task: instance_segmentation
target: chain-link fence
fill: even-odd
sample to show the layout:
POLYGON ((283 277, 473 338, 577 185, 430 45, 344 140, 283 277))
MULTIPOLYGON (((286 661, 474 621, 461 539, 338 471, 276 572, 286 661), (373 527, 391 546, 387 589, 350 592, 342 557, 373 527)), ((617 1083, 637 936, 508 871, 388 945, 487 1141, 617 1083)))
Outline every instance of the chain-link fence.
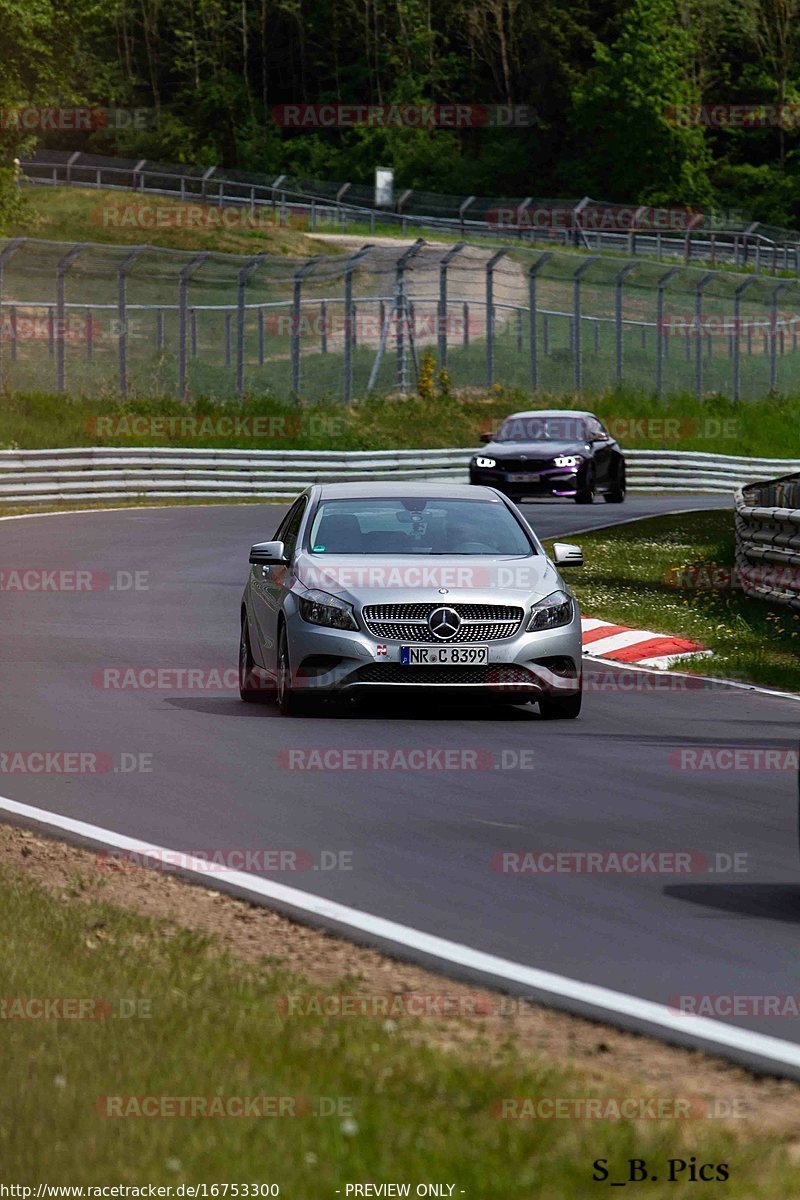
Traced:
POLYGON ((800 273, 800 232, 759 223, 740 213, 615 203, 584 197, 580 199, 458 196, 401 188, 390 205, 377 204, 374 187, 281 175, 270 178, 235 170, 119 159, 87 153, 41 149, 22 161, 25 182, 41 185, 67 185, 168 195, 189 201, 270 209, 277 225, 292 222, 313 232, 321 230, 409 233, 435 231, 474 240, 489 238, 668 260, 732 265, 734 269, 775 274, 785 272, 800 273))
POLYGON ((196 253, 141 246, 58 243, 20 238, 0 242, 0 385, 7 388, 93 394, 242 396, 247 392, 349 401, 367 394, 406 393, 417 388, 422 355, 429 351, 454 388, 485 388, 496 383, 533 392, 593 394, 622 383, 656 395, 725 393, 737 399, 797 391, 800 384, 798 281, 599 256, 466 244, 365 245, 356 251, 304 259, 262 254, 249 258, 211 252, 196 253))

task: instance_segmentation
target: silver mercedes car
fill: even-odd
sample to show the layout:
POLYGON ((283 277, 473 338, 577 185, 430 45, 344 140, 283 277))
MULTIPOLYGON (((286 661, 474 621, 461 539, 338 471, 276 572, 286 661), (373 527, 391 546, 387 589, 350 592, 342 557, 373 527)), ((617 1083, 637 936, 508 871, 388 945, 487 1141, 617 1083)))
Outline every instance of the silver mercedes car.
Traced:
POLYGON ((384 695, 518 703, 537 702, 542 718, 576 718, 581 708, 581 623, 577 604, 558 567, 583 564, 580 548, 556 542, 552 561, 514 503, 494 488, 419 482, 314 485, 298 497, 271 540, 251 546, 249 574, 242 599, 239 676, 241 698, 251 702, 275 696, 281 713, 292 716, 305 710, 313 698, 384 695))

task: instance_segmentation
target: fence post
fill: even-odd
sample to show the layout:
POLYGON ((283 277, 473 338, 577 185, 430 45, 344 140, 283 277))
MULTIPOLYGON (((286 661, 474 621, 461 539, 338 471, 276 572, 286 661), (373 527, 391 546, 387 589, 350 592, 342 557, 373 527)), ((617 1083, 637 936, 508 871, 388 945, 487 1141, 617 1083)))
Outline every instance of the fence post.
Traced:
POLYGON ((441 258, 439 266, 439 287, 438 326, 437 331, 439 364, 441 368, 446 368, 448 347, 447 338, 447 310, 448 306, 447 273, 449 263, 464 247, 467 243, 459 242, 441 258))
POLYGON ((322 256, 318 255, 308 260, 293 276, 293 298, 291 340, 291 369, 292 391, 295 396, 299 396, 300 384, 300 322, 301 316, 302 282, 306 275, 311 271, 322 256))
POLYGON ((770 332, 770 390, 774 392, 777 386, 777 307, 779 294, 794 282, 787 280, 778 285, 771 293, 770 332))
POLYGON ((588 258, 578 269, 573 276, 573 340, 572 344, 574 381, 576 390, 579 394, 582 389, 581 331, 581 284, 583 277, 590 268, 598 261, 597 257, 588 258))
MULTIPOLYGON (((4 333, 3 310, 3 290, 5 265, 10 259, 21 247, 27 239, 19 237, 11 240, 0 252, 0 389, 3 385, 3 351, 4 333)), ((13 314, 11 323, 12 335, 12 343, 14 343, 14 322, 15 314, 13 314)))
POLYGON ((56 275, 56 319, 55 337, 57 392, 61 395, 65 390, 65 348, 64 333, 65 311, 65 279, 66 273, 70 266, 86 246, 86 242, 74 246, 57 262, 56 275))
MULTIPOLYGON (((422 248, 425 244, 424 239, 417 239, 414 244, 396 261, 396 336, 397 358, 397 383, 401 394, 406 396, 408 389, 406 351, 404 333, 404 325, 406 318, 405 270, 408 263, 422 248)), ((406 192, 401 199, 400 204, 410 192, 406 192)))
POLYGON ((118 322, 118 389, 123 397, 127 396, 128 384, 128 364, 127 360, 128 344, 127 311, 127 276, 135 262, 148 247, 139 246, 134 248, 120 265, 117 272, 118 296, 117 318, 118 322))
POLYGON ((546 263, 552 256, 552 252, 544 252, 529 269, 529 285, 530 363, 531 389, 535 390, 538 386, 538 356, 537 333, 537 276, 546 263))
POLYGON ((353 383, 353 326, 352 318, 353 274, 357 265, 373 248, 372 244, 365 244, 357 253, 347 260, 344 271, 344 332, 345 338, 344 351, 343 402, 348 405, 352 403, 353 383))
POLYGON ((178 391, 180 400, 185 400, 187 393, 187 356, 186 351, 188 308, 188 281, 190 277, 202 264, 208 257, 210 252, 206 251, 195 256, 181 271, 179 277, 179 327, 178 350, 179 370, 178 391))
POLYGON ((236 373, 236 388, 237 394, 241 399, 244 394, 244 362, 246 307, 246 286, 249 279, 266 257, 266 253, 260 253, 243 266, 238 273, 237 280, 237 320, 236 373))
POLYGON ((622 286, 626 278, 637 266, 637 262, 630 262, 617 274, 614 281, 615 291, 615 379, 617 385, 621 384, 623 375, 623 333, 622 310, 622 286))
MULTIPOLYGON (((737 287, 734 294, 734 321, 733 344, 733 397, 736 402, 740 399, 741 386, 740 373, 740 340, 741 318, 741 300, 744 292, 756 281, 751 277, 737 287)), ((748 325, 748 354, 752 347, 752 332, 748 325)))
POLYGON ((696 336, 695 355, 695 392, 698 399, 702 398, 703 377, 702 332, 702 298, 705 288, 716 276, 719 272, 713 271, 705 274, 696 284, 695 297, 695 332, 696 336))
POLYGON ((680 267, 673 267, 658 279, 657 284, 656 344, 656 395, 660 400, 662 393, 663 357, 663 324, 664 290, 669 280, 680 271, 680 267))
POLYGON ((493 279, 495 265, 510 252, 511 247, 504 247, 496 252, 488 261, 486 265, 486 282, 485 321, 487 340, 487 387, 491 387, 494 381, 494 334, 495 330, 494 311, 494 286, 493 279))

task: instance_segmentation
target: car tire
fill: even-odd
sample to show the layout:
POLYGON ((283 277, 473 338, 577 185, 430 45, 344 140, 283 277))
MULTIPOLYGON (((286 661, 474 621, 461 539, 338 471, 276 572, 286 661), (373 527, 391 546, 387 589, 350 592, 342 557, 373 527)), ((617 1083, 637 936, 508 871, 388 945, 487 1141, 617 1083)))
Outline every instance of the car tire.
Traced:
POLYGON ((582 703, 582 689, 576 693, 563 697, 550 694, 540 697, 538 701, 540 717, 545 720, 574 719, 578 717, 581 711, 582 703))
POLYGON ((272 694, 269 689, 263 685, 256 669, 251 650, 246 615, 242 613, 239 653, 239 693, 242 701, 250 703, 264 703, 272 698, 272 694))
POLYGON ((583 486, 578 488, 575 495, 575 504, 592 504, 594 500, 595 496, 596 481, 594 467, 590 467, 587 471, 584 481, 583 486))
POLYGON ((623 503, 626 497, 626 471, 624 461, 619 466, 615 488, 604 494, 604 500, 608 503, 623 503))
POLYGON ((285 625, 281 625, 278 641, 277 662, 277 683, 276 698, 279 711, 282 716, 299 716, 306 710, 306 697, 300 696, 291 686, 291 668, 288 649, 288 641, 285 625))

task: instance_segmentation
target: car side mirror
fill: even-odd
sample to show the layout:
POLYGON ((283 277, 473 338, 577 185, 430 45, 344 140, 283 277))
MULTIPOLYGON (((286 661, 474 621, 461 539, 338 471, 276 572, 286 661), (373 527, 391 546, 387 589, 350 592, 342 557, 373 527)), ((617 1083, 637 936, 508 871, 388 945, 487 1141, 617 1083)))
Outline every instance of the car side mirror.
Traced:
POLYGON ((553 560, 556 566, 584 566, 584 559, 582 549, 577 545, 559 542, 553 543, 553 560))
POLYGON ((480 433, 479 438, 480 442, 485 444, 491 442, 494 436, 493 432, 489 431, 485 431, 480 433))
POLYGON ((288 560, 285 553, 285 549, 283 541, 278 540, 254 544, 251 548, 249 559, 250 564, 266 566, 277 565, 288 565, 288 560))

